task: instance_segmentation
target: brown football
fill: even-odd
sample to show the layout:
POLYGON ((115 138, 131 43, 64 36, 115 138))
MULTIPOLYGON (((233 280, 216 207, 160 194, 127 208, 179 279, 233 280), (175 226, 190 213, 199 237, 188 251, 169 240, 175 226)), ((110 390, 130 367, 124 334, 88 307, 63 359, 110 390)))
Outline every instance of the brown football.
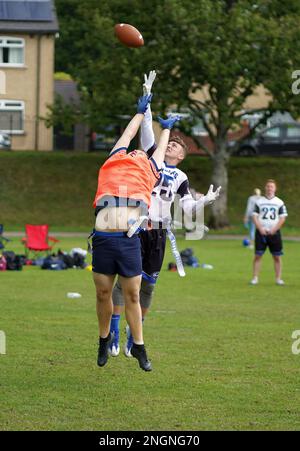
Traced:
POLYGON ((133 47, 135 48, 140 47, 144 45, 144 41, 142 36, 140 32, 134 27, 131 25, 123 23, 119 24, 116 24, 114 28, 115 28, 115 33, 120 42, 127 46, 128 47, 133 47))

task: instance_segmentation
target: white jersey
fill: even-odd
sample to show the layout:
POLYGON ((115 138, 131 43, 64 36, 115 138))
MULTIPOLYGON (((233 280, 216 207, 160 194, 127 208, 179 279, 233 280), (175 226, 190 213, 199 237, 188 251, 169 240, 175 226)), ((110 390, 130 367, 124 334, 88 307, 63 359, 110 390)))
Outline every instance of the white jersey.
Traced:
POLYGON ((196 203, 189 190, 189 182, 186 174, 175 166, 171 166, 164 163, 162 167, 161 178, 160 183, 156 186, 154 188, 152 192, 151 203, 149 211, 149 216, 151 220, 155 222, 164 221, 171 221, 171 207, 176 195, 178 195, 179 204, 186 212, 190 213, 196 203))
POLYGON ((281 217, 287 217, 288 215, 286 207, 283 201, 277 197, 272 197, 274 198, 269 199, 264 196, 262 196, 257 202, 254 209, 253 215, 258 216, 259 221, 263 228, 270 230, 277 225, 281 217))
POLYGON ((253 195, 248 198, 246 210, 245 215, 248 220, 251 220, 255 207, 256 203, 260 200, 261 196, 255 195, 253 195))
MULTIPOLYGON (((149 218, 154 222, 169 222, 171 219, 171 206, 175 199, 176 195, 178 196, 179 206, 183 208, 184 212, 191 217, 195 209, 203 207, 203 200, 196 201, 191 194, 189 188, 189 183, 187 175, 175 166, 171 166, 164 163, 162 167, 161 175, 161 179, 158 185, 154 187, 151 198, 151 203, 149 211, 149 218)), ((151 108, 149 104, 141 126, 141 142, 143 150, 146 151, 149 157, 152 155, 156 147, 152 124, 152 117, 151 108)))

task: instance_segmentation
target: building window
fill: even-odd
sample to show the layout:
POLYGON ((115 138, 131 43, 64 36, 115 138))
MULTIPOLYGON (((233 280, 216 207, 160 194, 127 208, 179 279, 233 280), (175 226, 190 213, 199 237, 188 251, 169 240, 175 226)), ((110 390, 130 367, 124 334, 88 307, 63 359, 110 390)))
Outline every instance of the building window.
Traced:
POLYGON ((18 38, 0 37, 0 65, 5 66, 3 65, 12 66, 24 66, 24 39, 18 38))
POLYGON ((24 101, 18 101, 0 100, 0 131, 12 134, 22 134, 24 131, 24 101))

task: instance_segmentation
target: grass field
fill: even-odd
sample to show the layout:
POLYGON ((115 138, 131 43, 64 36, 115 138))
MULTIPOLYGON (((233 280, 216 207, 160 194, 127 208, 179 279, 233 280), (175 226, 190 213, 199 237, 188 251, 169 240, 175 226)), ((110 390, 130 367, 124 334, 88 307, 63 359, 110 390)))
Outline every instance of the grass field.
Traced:
MULTIPOLYGON (((300 243, 285 243, 284 276, 287 286, 279 287, 274 284, 271 260, 269 256, 265 258, 260 286, 252 287, 248 284, 251 274, 252 253, 238 242, 205 240, 200 242, 179 242, 181 248, 192 246, 200 261, 214 265, 214 270, 188 269, 186 278, 180 279, 177 274, 167 272, 166 265, 171 259, 169 249, 157 289, 152 311, 145 323, 145 338, 154 369, 153 373, 144 373, 139 369, 136 361, 126 359, 123 355, 109 361, 105 368, 99 369, 96 365, 97 326, 94 310, 95 296, 90 272, 83 270, 70 270, 59 272, 44 271, 28 266, 21 272, 0 272, 0 329, 5 331, 7 339, 7 355, 0 355, 0 429, 9 430, 240 430, 300 430, 299 412, 300 394, 299 375, 300 357, 291 353, 292 331, 300 329, 299 284, 300 243), (82 295, 81 299, 67 299, 67 291, 79 291, 82 295)), ((76 246, 86 247, 83 239, 65 238, 60 244, 64 251, 76 246)), ((20 249, 16 238, 10 248, 20 249)))
MULTIPOLYGON (((94 222, 92 203, 95 194, 99 167, 103 163, 107 153, 47 152, 0 152, 0 224, 4 224, 7 230, 24 230, 25 223, 48 223, 53 231, 67 231, 71 230, 89 232, 94 222)), ((262 188, 267 178, 275 178, 279 184, 279 190, 278 195, 285 200, 289 212, 289 216, 285 229, 285 233, 291 235, 300 235, 300 199, 298 194, 300 190, 300 159, 278 158, 231 158, 229 166, 229 196, 228 207, 231 226, 225 233, 245 233, 242 222, 248 196, 256 186, 262 188)), ((205 194, 210 183, 211 171, 211 161, 207 158, 196 156, 189 156, 179 167, 187 173, 190 179, 191 186, 205 194)), ((209 209, 206 209, 206 221, 209 217, 209 209)))

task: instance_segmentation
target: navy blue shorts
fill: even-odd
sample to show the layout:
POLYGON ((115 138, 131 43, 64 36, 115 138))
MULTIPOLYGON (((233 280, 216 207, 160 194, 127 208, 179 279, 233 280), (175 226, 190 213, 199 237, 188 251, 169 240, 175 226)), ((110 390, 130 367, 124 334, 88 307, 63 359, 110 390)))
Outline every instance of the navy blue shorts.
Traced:
POLYGON ((120 232, 113 232, 109 233, 103 232, 95 232, 92 241, 93 254, 92 262, 93 272, 102 274, 113 275, 117 274, 126 277, 134 277, 142 274, 142 268, 141 245, 138 234, 128 239, 126 233, 120 232))
POLYGON ((265 252, 268 247, 270 251, 270 253, 274 256, 282 256, 283 254, 283 248, 282 239, 280 231, 279 231, 274 235, 268 235, 264 236, 260 234, 261 233, 257 230, 256 229, 255 242, 255 251, 256 255, 258 255, 262 256, 265 252))

